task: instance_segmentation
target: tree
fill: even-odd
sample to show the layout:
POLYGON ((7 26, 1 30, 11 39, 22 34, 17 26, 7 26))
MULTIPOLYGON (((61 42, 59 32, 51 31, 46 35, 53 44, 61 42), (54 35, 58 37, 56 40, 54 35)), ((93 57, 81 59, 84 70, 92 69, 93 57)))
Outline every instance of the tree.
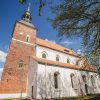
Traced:
MULTIPOLYGON (((55 18, 52 21, 52 26, 57 30, 58 30, 60 38, 61 36, 62 38, 64 34, 65 35, 69 38, 70 37, 81 37, 82 39, 82 44, 84 56, 82 57, 86 59, 86 61, 87 61, 93 65, 98 67, 99 70, 100 66, 100 33, 100 0, 63 0, 59 2, 59 4, 52 8, 52 12, 55 14, 55 18)), ((39 16, 41 16, 41 11, 45 4, 50 3, 45 0, 34 0, 34 2, 38 1, 37 2, 39 6, 38 5, 39 16)), ((29 0, 17 0, 22 4, 28 1, 29 0)), ((49 1, 51 0, 47 0, 49 1)))
POLYGON ((59 32, 59 36, 62 37, 64 35, 65 35, 69 38, 70 37, 81 37, 82 39, 82 46, 84 50, 84 55, 85 59, 89 61, 89 63, 94 64, 92 65, 99 66, 100 68, 100 0, 62 0, 59 4, 52 8, 53 13, 55 14, 55 18, 53 19, 52 20, 52 26, 59 32))

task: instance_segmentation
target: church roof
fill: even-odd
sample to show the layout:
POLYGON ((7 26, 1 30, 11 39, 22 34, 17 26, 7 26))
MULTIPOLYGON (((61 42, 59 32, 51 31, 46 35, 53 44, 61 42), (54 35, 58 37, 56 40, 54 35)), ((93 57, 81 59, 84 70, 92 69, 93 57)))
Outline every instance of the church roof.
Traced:
POLYGON ((36 44, 42 46, 55 50, 60 52, 68 54, 74 56, 79 57, 77 53, 72 50, 61 46, 57 44, 51 43, 53 42, 48 41, 38 38, 36 40, 36 44))
POLYGON ((29 26, 33 28, 35 28, 35 26, 31 23, 27 22, 23 20, 20 20, 19 22, 27 26, 29 26))
POLYGON ((86 67, 88 66, 86 66, 82 67, 77 65, 67 64, 69 63, 64 63, 56 61, 48 60, 43 58, 39 58, 35 56, 32 56, 32 59, 40 63, 52 65, 56 66, 69 68, 74 69, 83 70, 92 71, 96 71, 94 70, 96 69, 91 66, 86 67))

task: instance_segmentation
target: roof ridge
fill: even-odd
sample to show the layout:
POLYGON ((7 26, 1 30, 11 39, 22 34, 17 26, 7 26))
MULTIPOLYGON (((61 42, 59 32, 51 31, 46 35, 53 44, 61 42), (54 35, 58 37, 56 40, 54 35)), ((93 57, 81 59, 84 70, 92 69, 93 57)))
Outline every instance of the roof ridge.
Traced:
POLYGON ((65 49, 67 49, 73 51, 75 51, 68 48, 61 46, 63 45, 53 43, 52 41, 48 40, 48 41, 38 37, 38 39, 40 39, 44 41, 49 42, 55 45, 57 45, 65 49))
POLYGON ((41 38, 37 38, 36 43, 43 46, 57 50, 63 52, 71 54, 78 56, 78 55, 75 51, 68 48, 66 48, 58 44, 54 44, 54 43, 48 40, 48 41, 45 40, 41 38))

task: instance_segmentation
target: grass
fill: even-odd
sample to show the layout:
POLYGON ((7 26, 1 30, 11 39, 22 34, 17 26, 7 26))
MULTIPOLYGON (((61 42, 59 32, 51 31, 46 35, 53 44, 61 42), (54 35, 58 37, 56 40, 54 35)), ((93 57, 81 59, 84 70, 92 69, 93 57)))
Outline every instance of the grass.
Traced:
MULTIPOLYGON (((56 99, 52 99, 55 100, 100 100, 100 94, 97 94, 93 95, 89 95, 83 96, 71 97, 64 98, 56 99)), ((21 100, 18 98, 14 99, 0 99, 1 100, 21 100)), ((28 99, 22 99, 25 100, 30 100, 28 99)))
POLYGON ((95 95, 92 94, 90 95, 83 96, 71 97, 58 99, 53 99, 56 100, 100 100, 100 94, 93 94, 95 95))

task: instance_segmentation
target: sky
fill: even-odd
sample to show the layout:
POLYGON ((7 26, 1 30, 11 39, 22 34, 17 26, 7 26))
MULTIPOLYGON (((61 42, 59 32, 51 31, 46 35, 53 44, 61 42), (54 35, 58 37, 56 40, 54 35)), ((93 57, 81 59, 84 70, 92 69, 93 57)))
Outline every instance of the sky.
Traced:
MULTIPOLYGON (((11 37, 12 32, 14 27, 15 21, 20 21, 21 19, 21 17, 24 12, 27 8, 28 7, 28 3, 30 2, 31 3, 31 7, 32 21, 33 25, 38 29, 37 34, 37 36, 44 39, 48 39, 48 40, 56 43, 66 47, 69 48, 71 48, 76 51, 81 48, 81 39, 71 39, 64 37, 61 41, 60 38, 57 36, 58 32, 58 31, 52 28, 51 22, 47 19, 50 18, 54 18, 54 16, 51 11, 49 7, 47 6, 45 6, 42 10, 42 17, 38 16, 38 9, 37 5, 33 5, 33 0, 27 0, 30 1, 28 2, 24 4, 23 5, 18 3, 18 0, 0 0, 0 68, 3 68, 6 58, 7 52, 9 49, 11 37)), ((58 2, 54 3, 57 4, 57 3, 58 2)))

